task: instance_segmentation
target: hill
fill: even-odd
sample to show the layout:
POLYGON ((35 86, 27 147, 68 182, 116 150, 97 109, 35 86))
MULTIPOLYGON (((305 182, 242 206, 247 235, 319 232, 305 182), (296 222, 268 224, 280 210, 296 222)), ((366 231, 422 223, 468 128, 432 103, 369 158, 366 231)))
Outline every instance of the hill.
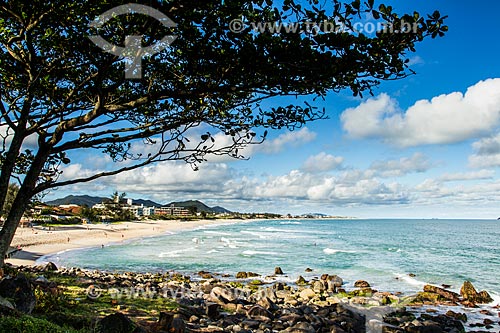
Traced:
MULTIPOLYGON (((73 204, 82 206, 87 205, 85 206, 91 207, 96 204, 100 203, 105 200, 110 199, 106 197, 97 197, 85 195, 80 195, 76 196, 70 195, 63 198, 47 201, 46 204, 55 206, 73 204)), ((133 199, 133 203, 136 205, 142 205, 149 207, 153 206, 156 207, 160 207, 162 205, 150 200, 138 199, 133 199)))
POLYGON ((182 207, 186 208, 191 207, 195 207, 197 212, 218 213, 231 213, 230 211, 222 207, 218 206, 210 207, 200 201, 196 200, 189 200, 185 201, 175 202, 171 202, 165 205, 165 206, 169 206, 173 205, 178 207, 182 207))
MULTIPOLYGON (((64 205, 75 204, 75 205, 92 207, 94 205, 100 203, 110 198, 105 197, 101 197, 85 195, 70 195, 63 198, 47 201, 46 204, 55 206, 64 205)), ((169 206, 173 205, 179 207, 196 207, 196 212, 219 213, 230 213, 232 212, 220 206, 209 207, 200 201, 196 200, 190 200, 186 201, 172 202, 164 206, 169 206)), ((162 205, 156 202, 150 200, 140 199, 133 199, 133 203, 136 205, 143 205, 147 207, 162 207, 162 205)))
POLYGON ((69 195, 65 197, 45 202, 46 204, 55 206, 64 205, 75 204, 75 205, 92 207, 94 205, 100 203, 107 198, 103 197, 97 197, 86 195, 79 195, 75 196, 73 195, 69 195))

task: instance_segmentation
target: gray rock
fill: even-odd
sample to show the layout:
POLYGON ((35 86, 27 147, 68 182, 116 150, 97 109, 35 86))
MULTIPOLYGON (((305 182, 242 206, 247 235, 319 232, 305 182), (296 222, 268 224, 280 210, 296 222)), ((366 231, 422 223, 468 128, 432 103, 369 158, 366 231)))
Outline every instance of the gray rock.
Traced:
POLYGON ((275 266, 275 275, 282 275, 284 274, 281 268, 282 267, 277 266, 276 268, 275 266))
POLYGON ((215 320, 220 316, 220 305, 216 303, 208 303, 206 306, 206 314, 210 319, 215 320))
POLYGON ((247 317, 252 320, 256 320, 262 322, 270 322, 274 317, 270 311, 259 305, 253 305, 247 312, 247 317))
POLYGON ((369 288, 370 286, 370 284, 366 281, 362 280, 358 280, 354 283, 354 287, 361 288, 369 288))
POLYGON ((11 302, 10 302, 2 297, 0 297, 0 306, 6 308, 13 310, 14 310, 14 307, 11 302))
POLYGON ((57 271, 58 269, 56 265, 52 262, 48 262, 46 265, 41 268, 41 271, 47 272, 52 271, 57 271))
POLYGON ((318 293, 321 292, 325 291, 327 288, 324 281, 320 280, 321 281, 315 281, 313 284, 313 290, 318 293))
POLYGON ((309 323, 305 322, 299 322, 293 326, 286 329, 285 331, 291 333, 315 333, 316 331, 313 326, 309 323))
POLYGON ((222 305, 235 302, 237 298, 234 292, 231 290, 225 288, 219 287, 213 287, 210 293, 209 300, 210 301, 222 305))
POLYGON ((267 310, 271 311, 275 311, 279 309, 279 307, 268 297, 264 297, 257 302, 257 304, 261 306, 267 310))
POLYGON ((297 285, 303 285, 307 283, 307 282, 303 276, 299 276, 296 282, 297 285))
POLYGON ((122 313, 119 312, 114 314, 107 316, 103 318, 97 323, 96 330, 97 333, 125 333, 136 332, 137 326, 135 323, 122 313))
POLYGON ((19 311, 28 314, 32 312, 35 307, 36 303, 36 298, 33 289, 29 280, 24 274, 20 273, 15 278, 7 279, 3 279, 0 283, 0 296, 2 297, 11 299, 15 308, 19 311))
POLYGON ((305 300, 307 300, 312 298, 317 295, 316 294, 313 289, 307 288, 300 292, 300 297, 305 300))

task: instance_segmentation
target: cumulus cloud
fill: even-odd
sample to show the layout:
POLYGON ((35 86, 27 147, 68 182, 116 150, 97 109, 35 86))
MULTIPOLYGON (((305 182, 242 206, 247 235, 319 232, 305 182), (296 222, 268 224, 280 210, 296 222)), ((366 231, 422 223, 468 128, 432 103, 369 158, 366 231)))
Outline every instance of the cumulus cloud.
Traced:
POLYGON ((407 192, 401 185, 396 183, 386 184, 376 179, 361 179, 351 182, 345 182, 341 177, 339 178, 329 175, 314 175, 297 170, 293 170, 287 174, 279 176, 271 176, 257 186, 254 187, 255 191, 252 195, 264 198, 285 198, 309 201, 326 202, 331 204, 346 205, 360 205, 405 203, 409 201, 409 196, 407 192))
POLYGON ((305 127, 297 131, 293 131, 280 134, 277 138, 266 141, 260 146, 255 146, 257 151, 262 152, 268 154, 274 154, 278 153, 282 151, 287 147, 298 147, 315 140, 318 135, 314 132, 310 131, 307 127, 305 127))
POLYGON ((432 166, 431 163, 427 157, 421 153, 416 153, 411 157, 404 157, 397 160, 376 161, 371 164, 370 170, 372 170, 374 175, 384 178, 396 177, 400 177, 410 173, 422 173, 427 171, 432 166))
POLYGON ((443 174, 438 180, 444 182, 461 181, 480 180, 484 180, 493 179, 495 175, 495 170, 490 170, 484 169, 482 170, 470 172, 448 173, 443 174))
POLYGON ((341 118, 343 128, 352 138, 379 138, 389 143, 405 147, 426 144, 438 144, 453 143, 484 135, 497 128, 500 123, 500 78, 481 81, 467 89, 466 93, 456 92, 435 97, 430 100, 420 100, 406 110, 401 110, 396 100, 385 94, 367 100, 356 107, 347 109, 342 113, 341 118))
POLYGON ((469 165, 474 168, 500 167, 500 134, 474 142, 472 146, 475 152, 473 155, 469 156, 469 165))
POLYGON ((344 160, 344 157, 335 156, 322 152, 317 155, 311 156, 304 162, 302 166, 302 170, 313 173, 324 172, 334 170, 340 168, 344 160))

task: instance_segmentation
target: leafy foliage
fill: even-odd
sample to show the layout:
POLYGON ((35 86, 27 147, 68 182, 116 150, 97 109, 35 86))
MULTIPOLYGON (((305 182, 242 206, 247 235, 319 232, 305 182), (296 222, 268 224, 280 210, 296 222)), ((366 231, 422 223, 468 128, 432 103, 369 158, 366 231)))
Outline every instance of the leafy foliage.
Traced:
POLYGON ((344 2, 334 0, 328 8, 317 0, 296 1, 246 0, 225 1, 177 0, 150 2, 153 6, 176 22, 176 27, 165 27, 151 17, 137 14, 115 16, 98 31, 88 25, 100 14, 125 2, 117 0, 87 1, 42 1, 0 0, 0 204, 5 202, 10 181, 15 178, 21 186, 5 226, 0 232, 0 250, 6 249, 25 208, 32 197, 49 189, 84 182, 138 168, 151 163, 168 160, 180 160, 192 164, 194 169, 210 155, 226 155, 242 159, 241 148, 264 140, 268 129, 296 129, 313 120, 325 118, 325 112, 308 103, 283 104, 282 96, 310 96, 312 100, 325 97, 327 93, 350 89, 355 96, 368 93, 383 80, 401 79, 413 73, 407 66, 407 53, 415 50, 416 44, 428 37, 442 36, 447 29, 439 11, 425 17, 417 13, 400 15, 390 6, 381 5, 376 9, 373 0, 344 2), (278 33, 274 31, 254 31, 249 27, 239 34, 228 29, 233 20, 242 18, 246 22, 338 22, 354 31, 352 24, 366 14, 401 30, 407 23, 416 28, 401 34, 382 31, 372 34, 342 32, 313 34, 305 32, 278 33), (169 35, 178 37, 170 48, 142 59, 142 79, 130 80, 124 78, 125 60, 115 55, 104 52, 86 37, 97 35, 116 45, 124 45, 128 35, 143 36, 143 45, 150 45, 169 35), (71 156, 94 150, 102 151, 114 162, 96 174, 62 178, 62 165, 71 163, 71 156), (216 134, 223 134, 229 139, 216 142, 216 134))
POLYGON ((64 328, 50 322, 46 320, 33 317, 29 316, 23 316, 19 318, 11 317, 0 317, 0 332, 19 333, 72 333, 87 332, 85 331, 76 330, 69 328, 64 328))

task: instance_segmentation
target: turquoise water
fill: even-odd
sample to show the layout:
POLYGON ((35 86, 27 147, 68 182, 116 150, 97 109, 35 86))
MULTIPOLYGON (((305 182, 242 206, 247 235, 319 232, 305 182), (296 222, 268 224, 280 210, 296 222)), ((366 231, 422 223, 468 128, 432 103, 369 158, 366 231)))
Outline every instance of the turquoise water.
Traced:
POLYGON ((78 266, 83 268, 128 271, 162 271, 173 270, 189 274, 193 274, 201 270, 213 272, 234 274, 239 271, 251 271, 265 275, 273 274, 275 266, 280 266, 286 274, 285 280, 294 281, 300 275, 309 278, 325 273, 338 274, 351 286, 357 278, 367 280, 377 289, 390 291, 413 292, 420 290, 424 283, 449 284, 455 290, 459 289, 464 280, 471 280, 478 289, 485 289, 496 297, 500 297, 500 221, 488 220, 325 220, 269 220, 220 226, 209 226, 189 231, 149 238, 135 240, 102 248, 91 248, 64 252, 44 259, 54 261, 65 266, 78 266), (313 269, 312 274, 304 271, 307 267, 313 269), (412 279, 409 273, 416 274, 412 279))

